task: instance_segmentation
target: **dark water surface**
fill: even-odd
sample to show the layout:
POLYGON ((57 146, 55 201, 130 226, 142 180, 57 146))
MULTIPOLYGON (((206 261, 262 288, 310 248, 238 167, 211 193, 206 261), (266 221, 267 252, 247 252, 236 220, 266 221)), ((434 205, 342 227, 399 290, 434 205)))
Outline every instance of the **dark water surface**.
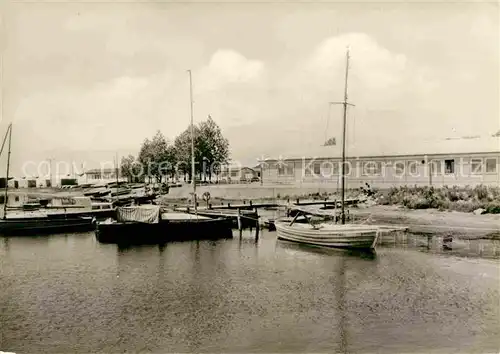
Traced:
POLYGON ((207 242, 172 243, 164 247, 150 246, 121 249, 114 245, 102 245, 96 242, 93 233, 86 234, 32 238, 0 238, 0 350, 19 353, 162 352, 296 352, 371 352, 397 353, 408 352, 498 352, 500 335, 499 304, 499 264, 497 260, 471 259, 422 252, 416 249, 380 248, 375 258, 355 256, 337 251, 324 251, 276 241, 274 233, 264 231, 257 243, 246 233, 241 239, 207 242))

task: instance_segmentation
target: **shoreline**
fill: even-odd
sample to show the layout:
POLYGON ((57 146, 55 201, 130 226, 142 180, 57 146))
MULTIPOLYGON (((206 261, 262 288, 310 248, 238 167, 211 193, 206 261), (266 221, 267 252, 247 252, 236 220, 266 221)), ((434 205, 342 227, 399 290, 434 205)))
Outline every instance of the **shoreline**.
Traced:
MULTIPOLYGON (((427 235, 442 236, 452 235, 458 239, 481 239, 500 240, 500 214, 486 214, 478 215, 468 212, 432 209, 410 209, 401 205, 385 205, 375 204, 369 206, 362 203, 358 206, 347 209, 354 218, 369 218, 370 222, 376 223, 408 226, 411 233, 427 235)), ((197 190, 199 205, 203 207, 207 204, 202 198, 203 193, 209 192, 211 196, 209 202, 214 205, 232 203, 255 202, 275 202, 285 206, 289 195, 290 202, 296 201, 292 197, 303 196, 300 201, 314 200, 335 199, 336 193, 324 194, 318 194, 318 188, 299 188, 287 186, 263 186, 251 185, 198 186, 197 190)), ((181 187, 171 188, 168 194, 161 196, 161 204, 171 205, 176 204, 185 204, 190 200, 191 186, 185 185, 181 187)), ((83 195, 82 191, 77 189, 71 191, 54 188, 46 189, 32 189, 9 191, 15 193, 24 193, 32 195, 43 195, 52 194, 62 196, 74 196, 83 195)), ((345 198, 351 198, 360 194, 358 190, 348 190, 345 198)))
POLYGON ((472 213, 459 212, 455 211, 440 211, 436 209, 410 209, 400 206, 391 206, 375 205, 367 207, 361 207, 350 209, 350 213, 355 217, 369 218, 372 223, 381 223, 395 225, 404 225, 409 227, 409 232, 415 234, 439 236, 452 236, 462 240, 474 240, 479 239, 500 240, 500 214, 490 214, 476 215, 472 213))

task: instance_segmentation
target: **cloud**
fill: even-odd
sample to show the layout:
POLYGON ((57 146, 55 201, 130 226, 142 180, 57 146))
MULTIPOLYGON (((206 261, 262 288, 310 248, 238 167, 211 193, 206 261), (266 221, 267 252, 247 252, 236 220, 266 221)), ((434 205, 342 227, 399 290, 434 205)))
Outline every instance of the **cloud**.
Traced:
MULTIPOLYGON (((351 48, 350 99, 359 106, 350 112, 349 137, 368 143, 375 143, 385 133, 379 129, 382 122, 396 130, 413 124, 394 112, 412 100, 422 97, 435 86, 421 74, 425 72, 402 55, 392 52, 381 46, 366 34, 354 33, 327 38, 320 42, 312 52, 298 59, 293 67, 281 68, 279 62, 267 65, 258 59, 249 59, 237 51, 226 49, 216 50, 203 67, 193 69, 195 121, 201 121, 210 113, 227 133, 236 157, 246 154, 257 138, 260 145, 270 151, 317 145, 324 140, 326 121, 330 119, 328 135, 335 136, 340 130, 340 109, 332 109, 331 116, 327 117, 329 101, 343 99, 346 46, 351 48)), ((186 72, 169 70, 146 76, 121 76, 89 87, 50 90, 26 97, 20 102, 16 115, 19 123, 30 124, 31 132, 24 137, 48 147, 62 146, 83 149, 102 148, 106 149, 139 147, 143 139, 153 134, 155 130, 161 129, 167 137, 173 138, 189 125, 189 95, 188 76, 186 72)))
MULTIPOLYGON (((105 150, 122 149, 138 150, 144 138, 151 136, 160 128, 168 138, 172 139, 189 125, 189 94, 188 77, 186 71, 174 71, 168 70, 145 76, 123 76, 95 84, 89 87, 56 88, 24 96, 15 107, 14 122, 18 130, 18 141, 26 143, 19 147, 23 154, 34 156, 32 149, 34 145, 50 150, 54 148, 84 150, 105 150)), ((257 60, 250 60, 235 51, 221 50, 215 52, 205 67, 194 69, 195 121, 200 121, 210 114, 223 125, 236 123, 240 112, 250 113, 250 107, 241 91, 247 90, 248 86, 262 79, 264 72, 264 64, 257 60), (224 100, 225 95, 235 95, 228 90, 231 86, 237 93, 232 99, 224 100)))
POLYGON ((251 84, 263 78, 265 67, 263 62, 256 60, 247 59, 241 54, 233 50, 224 49, 220 49, 213 54, 208 65, 200 70, 200 81, 198 86, 201 91, 208 90, 215 90, 223 88, 226 84, 251 84))
POLYGON ((5 93, 4 116, 15 123, 16 154, 28 157, 58 148, 94 151, 119 149, 137 151, 142 141, 159 129, 171 139, 188 126, 190 117, 188 69, 193 71, 194 117, 196 123, 211 114, 228 137, 235 157, 240 158, 258 151, 286 155, 286 149, 313 146, 323 143, 326 135, 339 137, 342 107, 332 107, 328 118, 328 101, 341 101, 344 95, 345 49, 350 45, 349 100, 357 106, 349 110, 348 141, 368 145, 399 140, 405 143, 411 138, 420 139, 432 135, 447 137, 453 127, 459 135, 481 135, 480 130, 497 131, 498 115, 498 80, 491 79, 498 70, 498 46, 497 19, 485 12, 474 17, 471 31, 464 25, 470 22, 469 12, 443 5, 440 12, 376 11, 353 9, 346 17, 342 7, 334 8, 320 4, 303 11, 301 6, 288 7, 285 12, 280 4, 264 13, 258 5, 245 5, 249 11, 243 14, 240 6, 232 8, 231 17, 219 7, 195 5, 162 7, 151 3, 138 6, 73 5, 66 7, 43 5, 43 16, 39 15, 40 6, 24 4, 13 15, 5 18, 9 29, 5 62, 5 93), (329 117, 328 133, 324 131, 329 117), (478 54, 472 49, 482 48, 478 54))

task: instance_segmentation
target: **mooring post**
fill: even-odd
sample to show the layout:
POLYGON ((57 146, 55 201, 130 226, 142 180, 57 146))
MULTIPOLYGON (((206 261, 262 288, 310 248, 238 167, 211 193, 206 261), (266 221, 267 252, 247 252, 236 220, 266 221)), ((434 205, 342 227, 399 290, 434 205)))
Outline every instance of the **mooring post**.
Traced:
POLYGON ((258 209, 256 208, 255 207, 255 212, 256 226, 255 240, 257 241, 259 237, 260 226, 259 221, 258 209))
POLYGON ((334 203, 334 218, 336 224, 337 222, 337 201, 335 198, 334 203))
POLYGON ((241 238, 242 234, 242 228, 241 215, 239 207, 237 210, 237 216, 238 228, 240 236, 241 238))

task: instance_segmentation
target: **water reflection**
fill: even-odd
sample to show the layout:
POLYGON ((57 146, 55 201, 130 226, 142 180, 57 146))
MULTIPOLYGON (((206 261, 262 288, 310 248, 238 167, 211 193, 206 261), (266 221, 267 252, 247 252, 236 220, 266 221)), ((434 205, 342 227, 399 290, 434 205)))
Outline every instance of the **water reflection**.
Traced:
POLYGON ((377 254, 376 250, 361 250, 339 249, 334 248, 318 247, 281 240, 277 240, 276 245, 277 249, 281 248, 283 249, 298 250, 315 254, 322 255, 327 255, 343 257, 353 257, 368 260, 374 260, 377 258, 377 254))
POLYGON ((469 272, 467 277, 455 274, 457 267, 449 267, 450 258, 409 250, 382 248, 375 254, 317 248, 276 240, 275 234, 264 231, 256 244, 253 234, 244 233, 242 239, 170 243, 166 245, 130 246, 100 245, 92 237, 70 236, 67 245, 63 238, 55 238, 50 243, 15 239, 3 240, 0 247, 11 255, 1 258, 0 318, 3 350, 17 352, 142 352, 374 352, 423 352, 432 347, 451 353, 464 346, 484 352, 494 348, 494 340, 500 334, 498 317, 490 315, 497 313, 499 296, 494 272, 491 279, 476 276, 491 270, 494 265, 477 262, 461 265, 469 272), (482 328, 481 333, 471 333, 469 328, 482 328))

